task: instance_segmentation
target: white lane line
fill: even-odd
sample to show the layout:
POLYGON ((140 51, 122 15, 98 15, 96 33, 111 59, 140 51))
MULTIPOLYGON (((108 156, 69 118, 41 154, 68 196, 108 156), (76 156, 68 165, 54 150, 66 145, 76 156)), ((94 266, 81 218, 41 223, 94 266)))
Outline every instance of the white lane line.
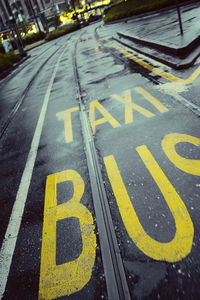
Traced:
POLYGON ((28 156, 24 170, 22 175, 15 202, 12 211, 7 229, 2 245, 0 252, 0 300, 3 297, 5 290, 12 260, 13 255, 20 227, 29 188, 34 166, 38 149, 39 144, 43 126, 46 113, 51 91, 53 84, 58 68, 61 59, 66 49, 66 46, 63 51, 59 57, 55 66, 48 86, 45 95, 39 118, 36 127, 28 156))

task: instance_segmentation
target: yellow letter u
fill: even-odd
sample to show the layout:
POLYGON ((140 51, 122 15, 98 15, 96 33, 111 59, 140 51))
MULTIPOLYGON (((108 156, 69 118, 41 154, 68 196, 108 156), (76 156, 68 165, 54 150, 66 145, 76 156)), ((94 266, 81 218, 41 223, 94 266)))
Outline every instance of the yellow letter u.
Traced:
POLYGON ((150 152, 145 145, 135 148, 159 188, 165 199, 173 216, 175 222, 176 230, 174 237, 170 242, 165 243, 159 242, 150 237, 144 230, 139 220, 126 189, 116 162, 112 155, 104 158, 104 160, 108 175, 117 203, 124 225, 130 237, 140 250, 148 256, 156 260, 162 260, 170 262, 176 262, 187 256, 191 250, 193 240, 194 230, 192 221, 184 203, 150 152))

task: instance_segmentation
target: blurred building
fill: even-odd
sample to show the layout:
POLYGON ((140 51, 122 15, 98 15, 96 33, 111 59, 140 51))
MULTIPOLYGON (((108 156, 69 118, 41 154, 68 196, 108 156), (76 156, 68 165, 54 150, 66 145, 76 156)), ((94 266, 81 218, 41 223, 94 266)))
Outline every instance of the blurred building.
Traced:
POLYGON ((17 24, 20 24, 24 22, 29 23, 34 22, 36 17, 41 22, 47 19, 52 17, 56 13, 60 13, 66 6, 68 0, 0 0, 0 31, 2 31, 9 27, 9 19, 14 18, 17 24), (8 10, 8 6, 10 8, 12 16, 8 10))

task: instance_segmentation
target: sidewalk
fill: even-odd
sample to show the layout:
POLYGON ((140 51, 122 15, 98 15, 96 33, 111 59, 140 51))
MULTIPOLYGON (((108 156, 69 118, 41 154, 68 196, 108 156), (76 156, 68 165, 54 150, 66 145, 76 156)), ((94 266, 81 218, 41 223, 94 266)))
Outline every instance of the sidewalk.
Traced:
POLYGON ((119 24, 119 29, 117 29, 117 34, 114 39, 123 44, 141 53, 159 61, 176 69, 181 69, 186 68, 192 65, 200 54, 200 3, 194 3, 186 6, 181 6, 181 12, 184 34, 181 35, 178 21, 178 17, 176 8, 167 9, 157 12, 127 19, 119 24))

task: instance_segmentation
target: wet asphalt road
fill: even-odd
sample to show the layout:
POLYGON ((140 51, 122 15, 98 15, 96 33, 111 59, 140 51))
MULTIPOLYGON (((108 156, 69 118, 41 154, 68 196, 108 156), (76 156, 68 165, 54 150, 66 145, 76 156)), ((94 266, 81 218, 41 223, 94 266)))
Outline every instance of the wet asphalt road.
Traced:
MULTIPOLYGON (((143 68, 113 47, 112 34, 113 26, 100 27, 101 23, 96 23, 71 34, 36 48, 30 51, 31 58, 25 61, 14 74, 1 82, 0 122, 1 128, 0 150, 1 168, 1 248, 2 280, 1 299, 107 299, 112 291, 112 282, 108 275, 108 267, 103 263, 106 254, 102 252, 102 237, 106 236, 108 232, 99 232, 100 225, 98 219, 99 212, 95 210, 95 202, 87 151, 84 136, 91 138, 84 131, 81 120, 81 108, 79 104, 78 89, 81 93, 82 105, 93 131, 94 143, 105 188, 120 255, 129 292, 125 295, 119 290, 120 299, 198 299, 200 295, 199 285, 200 265, 199 249, 200 243, 199 235, 200 161, 199 81, 199 77, 195 78, 190 84, 174 82, 143 68), (79 89, 74 74, 77 65, 79 89)), ((199 62, 189 69, 179 72, 151 61, 147 62, 181 79, 187 79, 199 66, 199 62)))

